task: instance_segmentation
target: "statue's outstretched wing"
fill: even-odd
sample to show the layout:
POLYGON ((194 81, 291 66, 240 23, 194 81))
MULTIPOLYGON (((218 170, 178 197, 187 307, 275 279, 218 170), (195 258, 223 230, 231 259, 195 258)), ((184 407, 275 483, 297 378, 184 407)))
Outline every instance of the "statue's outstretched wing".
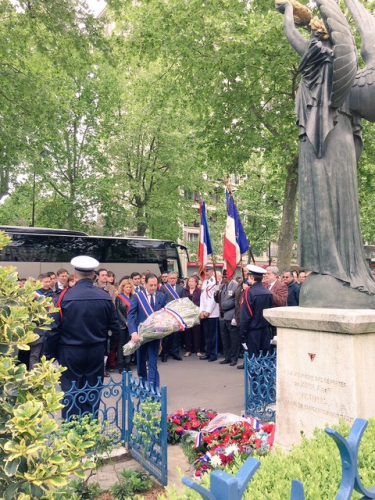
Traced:
POLYGON ((366 68, 375 68, 375 17, 360 3, 356 0, 345 0, 345 3, 352 15, 362 41, 361 54, 366 64, 366 68))
POLYGON ((366 65, 364 69, 358 70, 353 86, 350 93, 350 109, 361 117, 375 123, 375 17, 361 4, 356 0, 344 0, 347 6, 352 15, 362 40, 361 54, 366 65))
POLYGON ((317 2, 324 22, 333 45, 333 54, 334 60, 333 73, 333 77, 330 103, 332 107, 337 108, 343 104, 350 91, 356 76, 358 67, 356 46, 347 20, 335 1, 336 0, 318 0, 317 2))

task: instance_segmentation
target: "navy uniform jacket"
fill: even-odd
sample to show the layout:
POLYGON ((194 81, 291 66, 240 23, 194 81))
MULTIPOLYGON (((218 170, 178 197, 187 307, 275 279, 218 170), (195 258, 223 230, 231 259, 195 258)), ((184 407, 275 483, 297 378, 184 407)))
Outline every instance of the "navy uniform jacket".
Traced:
POLYGON ((240 334, 241 342, 246 342, 247 337, 249 332, 256 330, 264 330, 269 333, 270 323, 264 318, 263 313, 264 310, 273 307, 273 295, 269 290, 260 283, 256 282, 244 292, 240 315, 240 334), (246 293, 253 315, 251 315, 246 302, 245 297, 246 293))
POLYGON ((75 285, 67 291, 61 302, 62 320, 59 312, 53 314, 54 321, 51 326, 51 331, 47 332, 45 336, 45 353, 48 358, 57 357, 57 346, 86 347, 90 347, 96 344, 105 344, 107 337, 107 333, 110 329, 113 335, 119 335, 119 326, 118 319, 115 307, 109 294, 101 289, 94 287, 91 279, 84 279, 78 281, 75 285))
MULTIPOLYGON (((165 287, 166 286, 162 285, 160 291, 162 293, 166 296, 166 304, 174 300, 176 300, 165 287)), ((185 296, 185 290, 181 285, 177 284, 176 283, 176 288, 175 290, 179 298, 184 298, 185 296)))

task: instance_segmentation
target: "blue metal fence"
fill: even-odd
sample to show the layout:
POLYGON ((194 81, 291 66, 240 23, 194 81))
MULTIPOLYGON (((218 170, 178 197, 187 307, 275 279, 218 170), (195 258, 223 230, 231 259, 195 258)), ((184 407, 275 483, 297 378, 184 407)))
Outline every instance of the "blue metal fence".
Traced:
POLYGON ((244 384, 245 392, 245 414, 264 421, 275 421, 276 389, 276 349, 272 352, 262 353, 257 357, 253 356, 250 360, 247 353, 245 353, 245 380, 244 384))
POLYGON ((102 424, 103 433, 114 435, 116 444, 123 443, 135 459, 142 463, 143 467, 148 471, 163 485, 167 484, 167 387, 155 391, 153 387, 139 379, 133 378, 132 372, 123 373, 118 383, 111 378, 105 385, 99 378, 95 386, 86 385, 82 388, 78 389, 73 381, 70 391, 66 392, 62 402, 65 406, 65 415, 68 420, 75 414, 81 413, 79 409, 89 404, 94 410, 94 415, 102 424), (134 439, 133 430, 133 420, 135 412, 142 412, 142 405, 150 401, 159 403, 157 414, 160 420, 160 428, 157 434, 145 430, 146 435, 138 434, 134 439))
MULTIPOLYGON (((161 393, 149 388, 147 383, 145 387, 140 381, 131 381, 128 402, 128 440, 130 452, 134 458, 141 462, 145 469, 158 479, 163 486, 167 485, 168 464, 167 461, 167 388, 162 386, 161 393), (159 409, 160 419, 160 431, 156 436, 148 427, 141 430, 147 433, 146 440, 139 431, 135 436, 133 432, 133 417, 135 410, 142 414, 144 411, 142 406, 149 401, 160 403, 159 409)), ((131 373, 129 375, 131 379, 131 373)))

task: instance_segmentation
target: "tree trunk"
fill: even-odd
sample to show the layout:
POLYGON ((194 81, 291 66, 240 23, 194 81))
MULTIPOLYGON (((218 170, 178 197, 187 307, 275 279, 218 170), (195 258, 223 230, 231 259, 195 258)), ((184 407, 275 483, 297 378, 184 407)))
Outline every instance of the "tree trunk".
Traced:
POLYGON ((8 167, 2 166, 0 168, 0 200, 5 196, 9 194, 9 172, 7 168, 8 167))
POLYGON ((295 228, 295 217, 297 196, 298 184, 298 155, 295 155, 287 168, 287 175, 285 184, 283 212, 278 244, 278 266, 281 273, 290 268, 293 247, 295 228))
POLYGON ((136 232, 137 236, 145 236, 146 231, 148 226, 146 221, 144 204, 142 203, 137 206, 136 211, 136 232))
POLYGON ((72 230, 75 228, 75 219, 74 217, 76 209, 75 205, 76 197, 76 190, 73 181, 70 182, 69 197, 67 203, 69 203, 69 206, 67 214, 68 216, 67 225, 67 229, 72 230))

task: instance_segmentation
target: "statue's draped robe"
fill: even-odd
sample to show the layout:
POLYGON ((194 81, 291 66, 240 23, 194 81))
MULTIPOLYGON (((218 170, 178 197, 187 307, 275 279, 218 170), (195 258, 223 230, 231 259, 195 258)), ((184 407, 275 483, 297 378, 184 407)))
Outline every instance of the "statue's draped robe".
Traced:
POLYGON ((331 275, 355 288, 368 293, 375 293, 375 283, 365 257, 359 222, 359 211, 356 168, 361 146, 361 127, 360 120, 349 113, 348 98, 340 109, 330 108, 330 93, 333 71, 331 43, 312 38, 308 48, 301 60, 299 70, 302 76, 296 100, 296 110, 300 141, 299 154, 299 245, 298 254, 300 266, 317 273, 331 275))

